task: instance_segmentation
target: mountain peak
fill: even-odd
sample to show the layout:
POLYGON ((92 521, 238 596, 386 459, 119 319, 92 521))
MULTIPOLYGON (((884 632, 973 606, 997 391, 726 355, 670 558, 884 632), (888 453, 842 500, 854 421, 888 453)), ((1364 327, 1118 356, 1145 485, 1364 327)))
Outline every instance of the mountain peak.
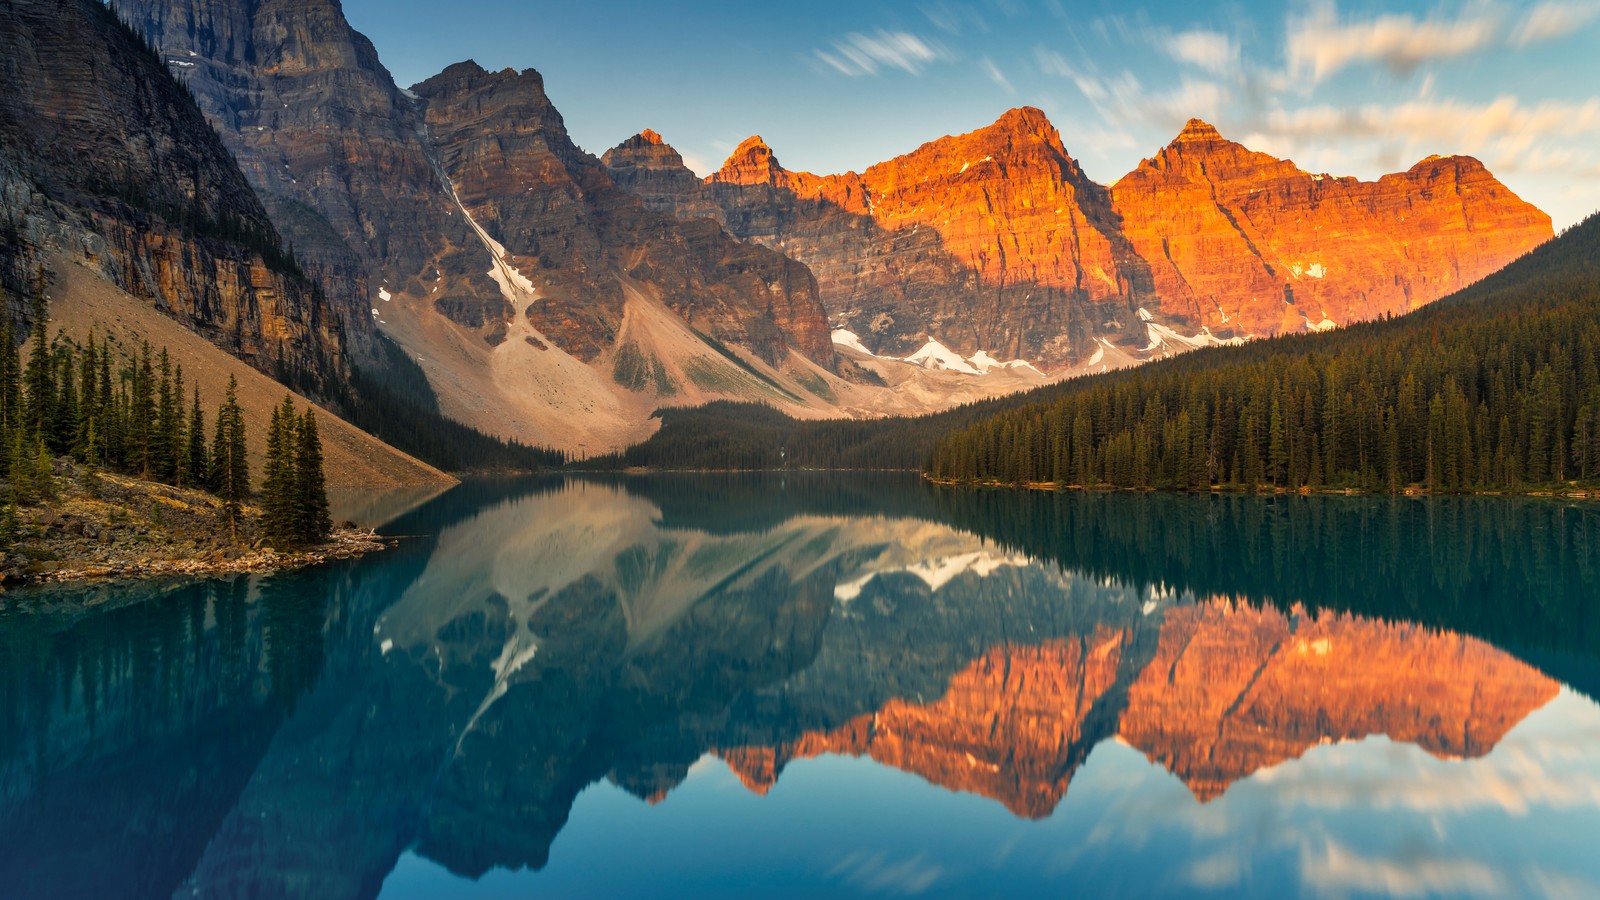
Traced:
POLYGON ((772 155, 772 150, 760 135, 752 135, 741 142, 730 157, 730 159, 754 154, 772 155))
POLYGON ((784 171, 770 147, 760 135, 753 135, 740 143, 718 172, 711 176, 710 181, 743 184, 772 184, 777 182, 779 174, 784 171))
POLYGON ((1177 143, 1211 141, 1220 141, 1225 140, 1218 130, 1212 125, 1199 118, 1190 118, 1173 142, 1177 143))
POLYGON ((1032 131, 1042 127, 1049 128, 1053 127, 1046 114, 1040 109, 1028 106, 1009 109, 997 119, 995 125, 1018 131, 1032 131))
POLYGON ((683 161, 681 155, 665 141, 659 133, 647 128, 606 152, 602 158, 603 164, 614 170, 629 167, 645 169, 683 169, 683 161))

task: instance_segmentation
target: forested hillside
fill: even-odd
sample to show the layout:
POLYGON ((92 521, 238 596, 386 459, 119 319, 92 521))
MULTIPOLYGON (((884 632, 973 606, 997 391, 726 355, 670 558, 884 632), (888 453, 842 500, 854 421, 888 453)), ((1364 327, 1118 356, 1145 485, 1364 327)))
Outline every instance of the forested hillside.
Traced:
POLYGON ((662 430, 614 462, 661 468, 770 468, 927 469, 939 480, 1190 488, 1230 485, 1316 486, 1400 490, 1416 485, 1438 490, 1519 488, 1600 476, 1600 218, 1592 217, 1498 273, 1416 313, 1321 334, 1300 335, 1194 352, 1145 367, 1078 379, 929 416, 859 422, 799 422, 760 406, 725 404, 662 412, 662 430))
POLYGON ((1236 350, 1206 353, 1065 389, 1058 396, 1010 410, 939 440, 928 471, 940 480, 1191 489, 1220 485, 1403 490, 1414 486, 1436 491, 1511 490, 1593 480, 1600 476, 1600 216, 1594 216, 1496 275, 1438 305, 1402 318, 1358 326, 1322 336, 1264 342, 1236 350))

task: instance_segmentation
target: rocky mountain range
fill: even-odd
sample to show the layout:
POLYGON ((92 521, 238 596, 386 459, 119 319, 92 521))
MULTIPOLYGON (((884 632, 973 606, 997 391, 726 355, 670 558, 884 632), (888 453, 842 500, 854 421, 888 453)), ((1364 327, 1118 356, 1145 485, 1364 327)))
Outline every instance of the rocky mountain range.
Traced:
POLYGON ((1369 182, 1314 173, 1225 139, 1209 124, 1193 119, 1169 145, 1108 188, 1092 182, 1068 154, 1060 133, 1039 110, 1023 107, 970 134, 939 139, 859 174, 819 176, 786 170, 759 136, 741 143, 721 169, 701 181, 654 131, 635 136, 605 154, 614 177, 657 209, 716 219, 734 234, 781 250, 813 268, 834 327, 847 330, 871 353, 903 357, 933 338, 966 357, 978 352, 1004 359, 1027 359, 1053 372, 1083 364, 1100 351, 1176 351, 1225 339, 1312 330, 1409 311, 1479 279, 1552 236, 1550 218, 1506 189, 1475 158, 1430 156, 1406 172, 1369 182))
MULTIPOLYGON (((1550 221, 1468 157, 1436 157, 1374 183, 1311 173, 1232 142, 1195 120, 1169 146, 1108 188, 1087 177, 1043 112, 1023 107, 970 134, 942 138, 860 173, 820 176, 788 171, 759 137, 744 142, 717 173, 699 179, 657 133, 643 132, 597 159, 573 143, 536 70, 489 72, 468 61, 404 90, 334 1, 120 0, 100 24, 111 38, 68 46, 68 32, 43 21, 57 5, 35 0, 15 5, 23 29, 7 30, 22 87, 7 97, 6 214, 30 247, 62 247, 263 370, 282 367, 337 381, 353 359, 392 366, 379 336, 392 340, 423 373, 442 413, 484 432, 586 455, 613 450, 652 433, 655 409, 719 399, 758 400, 805 418, 923 412, 1219 343, 1349 322, 1415 308, 1491 271, 1550 236, 1550 221), (132 134, 152 155, 138 164, 144 184, 129 183, 130 157, 108 143, 132 134), (107 112, 136 108, 166 123, 152 128, 107 112)), ((19 284, 31 250, 7 250, 12 283, 19 284)))

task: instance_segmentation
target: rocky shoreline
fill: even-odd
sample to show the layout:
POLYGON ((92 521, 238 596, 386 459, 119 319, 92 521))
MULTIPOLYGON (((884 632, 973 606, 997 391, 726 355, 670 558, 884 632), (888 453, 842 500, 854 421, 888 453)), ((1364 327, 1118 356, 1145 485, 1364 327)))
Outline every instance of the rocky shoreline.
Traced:
POLYGON ((380 551, 394 544, 348 522, 336 529, 329 541, 319 546, 281 550, 267 546, 258 529, 259 508, 245 507, 238 521, 230 526, 219 499, 205 492, 115 475, 87 473, 64 459, 55 462, 54 498, 38 505, 17 508, 17 538, 0 556, 0 585, 12 586, 121 579, 206 576, 294 569, 380 551))

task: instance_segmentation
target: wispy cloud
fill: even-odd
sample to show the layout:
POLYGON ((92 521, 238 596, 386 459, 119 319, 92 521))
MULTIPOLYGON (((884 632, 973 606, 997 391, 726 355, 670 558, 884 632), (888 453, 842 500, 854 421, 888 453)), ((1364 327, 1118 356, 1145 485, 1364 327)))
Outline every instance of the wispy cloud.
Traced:
POLYGON ((912 75, 919 75, 932 64, 952 59, 953 55, 936 41, 927 40, 909 32, 892 32, 881 29, 872 34, 852 33, 833 43, 830 50, 818 50, 814 53, 820 61, 848 77, 874 76, 885 70, 900 70, 912 75))
POLYGON ((1396 74, 1407 74, 1426 61, 1463 56, 1497 42, 1502 24, 1500 15, 1492 9, 1453 17, 1417 18, 1408 14, 1386 14, 1367 20, 1341 21, 1332 3, 1316 7, 1309 15, 1289 20, 1286 53, 1291 75, 1319 82, 1355 63, 1377 62, 1396 74))
POLYGON ((1536 43, 1568 36, 1600 18, 1600 2, 1545 2, 1537 5, 1528 13, 1514 33, 1513 42, 1518 46, 1524 47, 1536 43))
POLYGON ((989 79, 999 86, 1009 94, 1015 94, 1017 90, 1001 69, 989 57, 984 57, 979 62, 980 68, 989 79))
POLYGON ((986 32, 990 30, 986 19, 976 7, 969 3, 953 2, 949 0, 935 0, 920 6, 924 16, 938 29, 952 35, 960 35, 967 32, 986 32))
POLYGON ((1195 66, 1215 74, 1221 74, 1237 69, 1240 55, 1239 45, 1232 37, 1217 31, 1198 29, 1165 36, 1160 43, 1166 54, 1175 61, 1195 66))
POLYGON ((1290 17, 1287 29, 1286 54, 1290 75, 1316 84, 1357 63, 1377 63, 1396 75, 1406 75, 1428 62, 1457 58, 1499 46, 1525 47, 1567 37, 1600 19, 1600 3, 1595 0, 1547 0, 1523 12, 1513 13, 1492 2, 1470 4, 1453 16, 1442 13, 1422 17, 1391 13, 1363 19, 1342 19, 1331 1, 1317 6, 1307 15, 1290 17))
POLYGON ((1380 139, 1447 152, 1483 154, 1498 171, 1555 171, 1560 167, 1574 174, 1591 174, 1594 166, 1591 155, 1540 146, 1550 139, 1583 137, 1600 131, 1600 97, 1580 103, 1545 101, 1529 105, 1512 96, 1503 96, 1491 102, 1478 104, 1451 99, 1410 101, 1396 104, 1369 104, 1347 108, 1322 105, 1269 113, 1258 132, 1245 141, 1285 149, 1334 140, 1380 139))

